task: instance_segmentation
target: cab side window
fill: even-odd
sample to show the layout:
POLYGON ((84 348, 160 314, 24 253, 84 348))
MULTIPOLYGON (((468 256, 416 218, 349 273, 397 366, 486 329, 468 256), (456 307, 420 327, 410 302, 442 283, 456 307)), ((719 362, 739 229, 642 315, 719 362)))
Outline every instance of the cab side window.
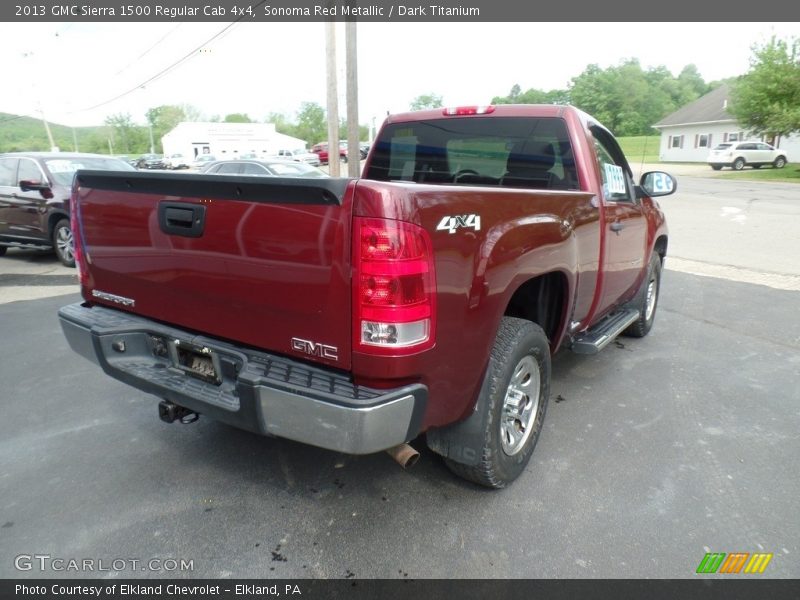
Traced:
POLYGON ((601 127, 592 124, 589 128, 592 134, 602 180, 602 187, 604 200, 614 202, 626 201, 630 202, 634 201, 632 176, 626 159, 619 145, 612 135, 601 127))
POLYGON ((626 201, 631 200, 628 183, 625 174, 624 166, 619 164, 614 160, 609 152, 601 142, 595 139, 595 148, 600 166, 603 187, 602 187, 605 200, 612 201, 626 201))
POLYGON ((19 184, 16 180, 16 172, 18 159, 14 158, 2 158, 0 161, 0 186, 9 187, 15 187, 19 184))
POLYGON ((41 183, 46 183, 46 180, 39 166, 33 160, 26 158, 20 159, 18 177, 19 180, 31 181, 41 183))

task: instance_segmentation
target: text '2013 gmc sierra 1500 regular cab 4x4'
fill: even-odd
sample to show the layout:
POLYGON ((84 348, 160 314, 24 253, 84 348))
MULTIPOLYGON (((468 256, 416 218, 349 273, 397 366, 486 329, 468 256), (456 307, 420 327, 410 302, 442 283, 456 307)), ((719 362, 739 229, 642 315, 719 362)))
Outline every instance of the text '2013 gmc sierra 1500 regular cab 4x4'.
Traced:
POLYGON ((568 106, 510 105, 428 110, 388 117, 371 149, 361 178, 298 179, 79 171, 75 177, 71 213, 83 301, 60 309, 60 321, 71 347, 117 379, 162 398, 158 410, 163 420, 191 422, 200 414, 264 435, 278 436, 345 453, 366 454, 402 446, 425 431, 428 444, 456 474, 488 487, 503 487, 523 472, 540 434, 549 392, 551 355, 562 346, 581 353, 595 353, 620 333, 644 336, 653 324, 668 237, 663 214, 653 197, 673 193, 676 183, 662 171, 644 174, 637 186, 621 149, 609 131, 585 113, 568 106))

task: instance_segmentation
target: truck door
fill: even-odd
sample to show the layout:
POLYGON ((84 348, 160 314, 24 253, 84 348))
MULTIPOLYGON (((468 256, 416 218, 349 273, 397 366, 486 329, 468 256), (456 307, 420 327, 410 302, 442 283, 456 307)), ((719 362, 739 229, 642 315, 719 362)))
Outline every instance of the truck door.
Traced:
POLYGON ((635 197, 630 169, 616 140, 605 131, 599 128, 591 128, 594 138, 602 184, 602 191, 605 216, 604 228, 605 248, 603 263, 603 280, 600 305, 598 308, 601 313, 618 302, 621 297, 634 289, 646 265, 647 222, 643 213, 641 203, 635 197))

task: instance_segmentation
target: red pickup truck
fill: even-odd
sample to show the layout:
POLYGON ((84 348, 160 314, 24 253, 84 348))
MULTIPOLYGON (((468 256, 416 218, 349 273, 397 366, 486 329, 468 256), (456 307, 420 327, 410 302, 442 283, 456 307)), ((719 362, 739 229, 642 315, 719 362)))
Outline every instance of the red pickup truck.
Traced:
POLYGON ((291 179, 211 175, 77 172, 71 212, 83 302, 60 309, 60 321, 71 347, 115 378, 163 399, 158 407, 162 420, 190 422, 202 414, 250 431, 287 438, 346 453, 365 454, 400 447, 425 432, 427 443, 456 474, 488 487, 504 487, 522 473, 540 434, 550 387, 551 355, 564 346, 581 353, 595 353, 621 333, 643 337, 653 325, 668 235, 664 215, 652 197, 673 193, 677 184, 669 174, 651 171, 634 184, 630 167, 611 133, 590 116, 572 107, 523 105, 436 109, 388 117, 368 155, 363 178, 291 179))

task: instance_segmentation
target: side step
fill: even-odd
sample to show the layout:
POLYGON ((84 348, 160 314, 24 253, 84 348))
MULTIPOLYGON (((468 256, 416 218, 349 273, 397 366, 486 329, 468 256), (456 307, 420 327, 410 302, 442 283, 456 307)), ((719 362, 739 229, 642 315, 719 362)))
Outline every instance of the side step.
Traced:
POLYGON ((18 242, 2 241, 0 245, 7 248, 32 249, 41 250, 48 250, 52 249, 52 245, 29 243, 18 242))
POLYGON ((578 354, 596 354, 612 341, 629 326, 639 318, 639 311, 629 308, 612 313, 606 317, 592 328, 575 336, 572 342, 571 350, 578 354))

